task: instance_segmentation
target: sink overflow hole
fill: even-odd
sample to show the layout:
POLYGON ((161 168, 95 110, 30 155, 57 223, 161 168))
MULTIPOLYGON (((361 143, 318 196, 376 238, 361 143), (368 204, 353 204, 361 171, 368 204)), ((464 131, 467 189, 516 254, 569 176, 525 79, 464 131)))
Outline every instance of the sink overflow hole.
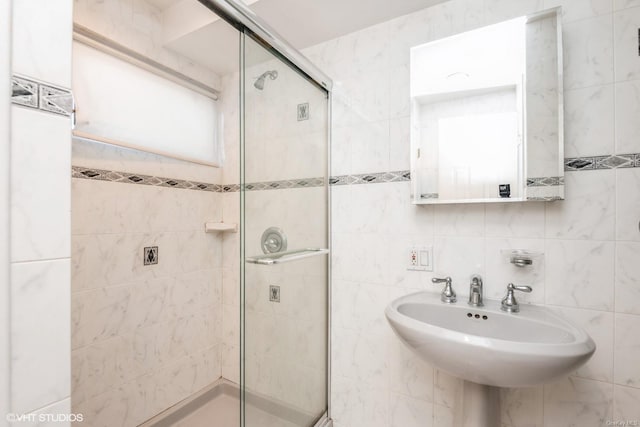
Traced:
POLYGON ((469 318, 473 318, 480 319, 481 316, 483 320, 487 320, 489 318, 487 317, 489 316, 485 315, 480 316, 479 314, 475 314, 475 315, 469 312, 467 314, 468 319, 469 318))

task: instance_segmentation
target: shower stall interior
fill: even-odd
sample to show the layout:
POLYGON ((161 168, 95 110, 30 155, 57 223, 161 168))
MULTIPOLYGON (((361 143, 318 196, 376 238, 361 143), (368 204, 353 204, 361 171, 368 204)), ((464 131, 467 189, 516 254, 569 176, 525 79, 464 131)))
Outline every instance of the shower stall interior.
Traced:
POLYGON ((329 409, 330 348, 329 145, 331 81, 242 4, 229 0, 114 0, 107 2, 76 0, 74 15, 74 68, 73 87, 77 102, 72 159, 72 413, 83 413, 85 426, 313 427, 331 425, 329 409))

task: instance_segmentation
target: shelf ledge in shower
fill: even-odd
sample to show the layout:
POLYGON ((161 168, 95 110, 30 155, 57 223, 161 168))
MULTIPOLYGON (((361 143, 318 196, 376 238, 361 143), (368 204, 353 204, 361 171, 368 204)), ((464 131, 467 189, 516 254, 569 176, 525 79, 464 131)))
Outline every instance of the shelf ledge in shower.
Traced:
POLYGON ((228 232, 238 233, 238 224, 233 223, 215 222, 205 222, 205 233, 228 232))

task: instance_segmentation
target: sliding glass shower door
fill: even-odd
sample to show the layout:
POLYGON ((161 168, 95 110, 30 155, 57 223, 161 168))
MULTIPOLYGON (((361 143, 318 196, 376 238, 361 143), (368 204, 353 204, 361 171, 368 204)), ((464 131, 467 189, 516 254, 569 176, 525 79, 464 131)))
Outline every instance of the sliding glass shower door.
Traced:
POLYGON ((241 155, 242 268, 241 339, 242 426, 250 427, 289 426, 313 426, 322 420, 327 411, 328 365, 328 212, 328 96, 326 91, 312 82, 249 35, 244 34, 242 44, 242 132, 241 155))

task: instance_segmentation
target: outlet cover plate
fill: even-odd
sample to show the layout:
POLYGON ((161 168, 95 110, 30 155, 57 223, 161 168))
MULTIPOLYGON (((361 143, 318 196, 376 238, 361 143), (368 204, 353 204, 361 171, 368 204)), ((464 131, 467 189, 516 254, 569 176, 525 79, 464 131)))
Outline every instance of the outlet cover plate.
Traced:
POLYGON ((433 246, 411 246, 407 252, 408 258, 407 270, 416 271, 433 271, 433 246))

